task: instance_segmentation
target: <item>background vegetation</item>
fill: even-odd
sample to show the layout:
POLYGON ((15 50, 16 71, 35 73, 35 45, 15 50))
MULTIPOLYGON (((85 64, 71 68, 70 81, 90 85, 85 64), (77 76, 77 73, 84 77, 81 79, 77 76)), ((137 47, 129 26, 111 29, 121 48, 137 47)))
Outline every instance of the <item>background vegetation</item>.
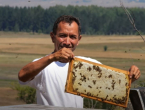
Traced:
MULTIPOLYGON (((82 34, 87 34, 91 35, 93 34, 98 35, 102 34, 103 35, 110 35, 114 34, 129 35, 136 34, 136 33, 132 27, 123 9, 119 7, 106 8, 95 6, 74 6, 68 5, 70 6, 66 6, 56 5, 58 6, 51 7, 47 9, 43 9, 41 6, 33 7, 17 7, 1 6, 0 9, 0 31, 9 31, 20 32, 18 31, 25 32, 31 32, 46 33, 50 33, 51 30, 54 22, 58 16, 63 15, 72 15, 77 17, 80 19, 82 26, 82 34)), ((145 8, 131 8, 127 9, 129 10, 133 17, 135 21, 136 25, 138 29, 143 34, 145 34, 145 19, 144 21, 145 15, 145 8)))
MULTIPOLYGON (((92 58, 96 59, 106 65, 125 70, 128 70, 131 65, 136 64, 140 69, 142 74, 139 80, 132 84, 132 88, 139 86, 144 86, 145 84, 144 80, 145 76, 145 47, 144 43, 134 30, 127 17, 123 9, 119 7, 106 8, 95 6, 64 6, 56 5, 58 6, 51 7, 47 9, 43 9, 41 6, 35 7, 18 7, 0 6, 0 69, 0 97, 4 98, 0 101, 0 105, 10 105, 17 104, 20 102, 12 103, 7 102, 15 102, 10 100, 9 99, 10 95, 5 95, 9 87, 13 87, 13 90, 17 90, 18 98, 24 101, 23 103, 35 103, 35 90, 26 86, 23 87, 17 84, 18 80, 17 75, 19 71, 22 67, 36 58, 42 57, 52 52, 53 50, 53 45, 48 35, 52 29, 53 24, 57 17, 61 15, 72 15, 77 17, 81 20, 83 37, 81 40, 80 44, 75 52, 75 55, 81 55, 92 58), (137 36, 129 36, 133 34, 137 36), (12 86, 11 83, 15 84, 12 86), (2 94, 2 90, 4 91, 2 94)), ((128 8, 132 15, 135 21, 137 27, 139 31, 143 34, 145 34, 145 8, 128 8)), ((111 105, 88 99, 85 98, 84 108, 108 108, 112 110, 117 107, 111 105)), ((115 110, 121 110, 120 108, 115 110)))
MULTIPOLYGON (((44 56, 52 52, 53 50, 53 44, 48 34, 29 33, 17 32, 19 33, 9 32, 0 32, 0 98, 4 99, 0 101, 0 106, 5 105, 11 105, 15 104, 15 105, 27 103, 35 103, 35 92, 31 89, 25 86, 21 87, 20 85, 13 85, 14 90, 8 89, 9 88, 11 87, 11 82, 15 83, 19 82, 17 76, 20 69, 25 65, 37 58, 43 57, 44 56), (18 103, 21 102, 16 100, 16 97, 18 97, 24 101, 26 102, 18 103), (13 92, 14 92, 15 89, 19 91, 13 95, 8 95, 13 92), (12 101, 8 98, 13 97, 12 101), (8 90, 12 92, 7 92, 8 90), (2 90, 4 91, 2 94, 2 90)), ((141 71, 141 75, 140 79, 132 84, 132 88, 134 88, 138 86, 143 86, 145 83, 144 84, 145 72, 145 45, 140 36, 134 35, 136 36, 122 35, 112 35, 114 36, 109 35, 93 36, 83 35, 83 37, 80 42, 75 52, 74 52, 77 56, 79 55, 93 58, 101 62, 106 65, 125 70, 128 70, 130 66, 134 64, 138 66, 139 67, 141 71)), ((85 98, 84 108, 108 108, 117 110, 121 110, 124 108, 115 108, 114 106, 107 104, 103 104, 97 101, 91 100, 89 100, 85 98)))
POLYGON ((17 99, 24 101, 27 105, 28 104, 36 103, 36 90, 35 89, 28 86, 21 86, 20 84, 16 83, 12 83, 12 89, 16 90, 17 92, 18 90, 18 94, 16 95, 18 95, 17 99))

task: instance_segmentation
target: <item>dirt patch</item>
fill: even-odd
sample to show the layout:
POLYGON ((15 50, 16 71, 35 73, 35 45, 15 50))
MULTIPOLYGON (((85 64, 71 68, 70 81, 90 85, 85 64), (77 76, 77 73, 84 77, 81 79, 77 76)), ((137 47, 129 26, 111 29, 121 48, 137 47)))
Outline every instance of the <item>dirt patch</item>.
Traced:
POLYGON ((128 53, 116 52, 112 52, 106 51, 108 52, 103 51, 105 52, 90 51, 87 50, 87 51, 80 49, 79 49, 73 53, 75 53, 75 55, 83 55, 91 57, 99 57, 104 58, 102 57, 107 58, 123 58, 138 59, 145 59, 145 54, 139 53, 128 53))
POLYGON ((36 54, 47 54, 52 52, 53 50, 53 44, 49 45, 45 45, 39 44, 35 45, 31 44, 33 45, 29 45, 25 44, 27 45, 19 44, 10 44, 12 45, 6 44, 0 44, 0 51, 3 52, 19 53, 23 53, 27 54, 25 53, 36 54))
POLYGON ((4 106, 13 105, 19 105, 24 104, 26 103, 20 100, 17 100, 17 91, 7 87, 6 89, 6 87, 2 87, 1 89, 0 87, 0 106, 4 106))
POLYGON ((140 38, 142 37, 136 36, 112 36, 114 37, 110 36, 96 36, 92 37, 83 37, 80 42, 80 44, 84 44, 99 43, 128 43, 131 42, 129 43, 134 42, 142 42, 144 41, 140 38))

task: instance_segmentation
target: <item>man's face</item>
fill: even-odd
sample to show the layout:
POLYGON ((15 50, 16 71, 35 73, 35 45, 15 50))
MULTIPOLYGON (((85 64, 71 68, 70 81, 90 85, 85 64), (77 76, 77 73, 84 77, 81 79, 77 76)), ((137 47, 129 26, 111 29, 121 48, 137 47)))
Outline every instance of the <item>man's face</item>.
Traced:
POLYGON ((55 51, 54 49, 55 52, 65 47, 71 49, 73 51, 75 50, 76 46, 77 46, 79 41, 81 38, 80 34, 79 36, 78 26, 76 22, 72 22, 71 24, 64 22, 60 22, 58 25, 57 31, 55 36, 54 33, 52 33, 50 34, 55 47, 55 51))

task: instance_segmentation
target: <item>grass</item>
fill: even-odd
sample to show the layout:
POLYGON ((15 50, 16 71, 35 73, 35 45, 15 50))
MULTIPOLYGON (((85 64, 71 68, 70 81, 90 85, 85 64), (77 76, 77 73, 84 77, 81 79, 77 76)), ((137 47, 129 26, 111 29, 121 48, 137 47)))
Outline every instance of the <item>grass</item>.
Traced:
POLYGON ((16 83, 18 81, 16 80, 12 80, 4 79, 0 79, 0 87, 11 87, 12 85, 12 83, 16 83))
MULTIPOLYGON (((138 66, 141 71, 142 75, 141 75, 140 79, 133 83, 132 86, 133 88, 140 81, 144 81, 145 75, 145 45, 141 39, 137 36, 118 36, 112 35, 114 36, 86 36, 82 38, 79 45, 74 53, 76 54, 74 55, 79 55, 93 58, 101 62, 106 65, 125 70, 128 70, 130 66, 134 64, 138 66), (104 51, 104 46, 107 46, 107 51, 104 51)), ((41 34, 24 33, 0 32, 0 89, 11 87, 13 82, 15 83, 18 82, 18 73, 22 67, 30 62, 32 62, 34 59, 42 57, 52 52, 54 47, 49 35, 41 34)), ((8 105, 8 103, 10 99, 6 98, 7 101, 6 101, 4 105, 8 105)), ((6 94, 5 90, 1 96, 1 98, 5 92, 6 94)))
POLYGON ((36 58, 39 58, 43 55, 27 54, 23 54, 7 53, 1 53, 0 56, 0 87, 9 87, 11 86, 11 82, 17 82, 18 80, 18 73, 22 67, 32 61, 36 58))
MULTIPOLYGON (((128 70, 130 66, 134 64, 138 66, 140 68, 142 75, 139 81, 144 79, 145 71, 144 65, 145 59, 145 45, 139 36, 118 36, 112 35, 114 36, 86 36, 82 38, 78 47, 74 53, 76 54, 74 55, 81 55, 93 58, 98 60, 104 64, 110 66, 121 69, 128 70), (104 48, 105 44, 107 46, 107 50, 105 53, 104 48)), ((20 69, 25 65, 32 61, 36 58, 39 58, 44 56, 52 52, 54 47, 49 35, 43 34, 38 34, 24 33, 0 32, 0 80, 3 82, 0 85, 1 88, 3 85, 8 86, 8 84, 4 84, 4 82, 6 83, 14 80, 17 81, 17 75, 20 69)))
POLYGON ((94 44, 95 43, 91 44, 82 44, 77 47, 83 49, 84 49, 84 48, 88 50, 97 51, 104 51, 104 48, 105 44, 108 48, 107 52, 108 51, 119 52, 125 52, 126 51, 132 53, 144 53, 145 52, 145 43, 143 42, 137 43, 139 42, 134 42, 130 43, 103 43, 99 44, 101 43, 97 44, 98 43, 94 44), (143 48, 144 50, 142 50, 143 48))
MULTIPOLYGON (((0 78, 0 87, 8 87, 10 86, 10 82, 13 81, 17 81, 17 75, 20 69, 25 65, 30 62, 34 59, 37 58, 39 58, 43 55, 30 55, 28 54, 24 55, 20 55, 17 59, 13 58, 14 54, 13 56, 10 54, 4 54, 7 56, 0 55, 2 59, 0 63, 1 68, 0 69, 0 74, 1 72, 0 76, 1 80, 0 78)), ((118 58, 104 58, 98 57, 100 58, 95 57, 91 57, 101 62, 106 65, 121 69, 126 70, 128 70, 131 65, 133 64, 137 65, 140 69, 142 73, 142 75, 139 80, 134 83, 136 83, 144 79, 145 77, 145 71, 144 64, 145 60, 130 59, 118 58)))

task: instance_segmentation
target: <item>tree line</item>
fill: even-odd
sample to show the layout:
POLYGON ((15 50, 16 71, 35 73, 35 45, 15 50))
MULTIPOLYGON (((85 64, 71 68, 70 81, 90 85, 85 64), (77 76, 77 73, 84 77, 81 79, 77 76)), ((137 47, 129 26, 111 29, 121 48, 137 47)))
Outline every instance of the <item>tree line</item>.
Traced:
MULTIPOLYGON (((60 16, 63 15, 72 15, 79 18, 81 22, 82 34, 97 35, 105 35, 120 34, 122 35, 126 34, 130 35, 132 34, 136 34, 136 31, 135 31, 123 9, 119 7, 107 7, 109 8, 103 7, 99 7, 94 5, 88 6, 70 6, 72 5, 65 6, 57 5, 46 9, 42 8, 41 6, 33 7, 18 7, 0 6, 0 31, 4 31, 25 32, 29 32, 46 33, 46 34, 51 32, 54 21, 60 16)), ((145 8, 128 8, 128 9, 132 16, 139 31, 143 34, 145 34, 145 8)))

